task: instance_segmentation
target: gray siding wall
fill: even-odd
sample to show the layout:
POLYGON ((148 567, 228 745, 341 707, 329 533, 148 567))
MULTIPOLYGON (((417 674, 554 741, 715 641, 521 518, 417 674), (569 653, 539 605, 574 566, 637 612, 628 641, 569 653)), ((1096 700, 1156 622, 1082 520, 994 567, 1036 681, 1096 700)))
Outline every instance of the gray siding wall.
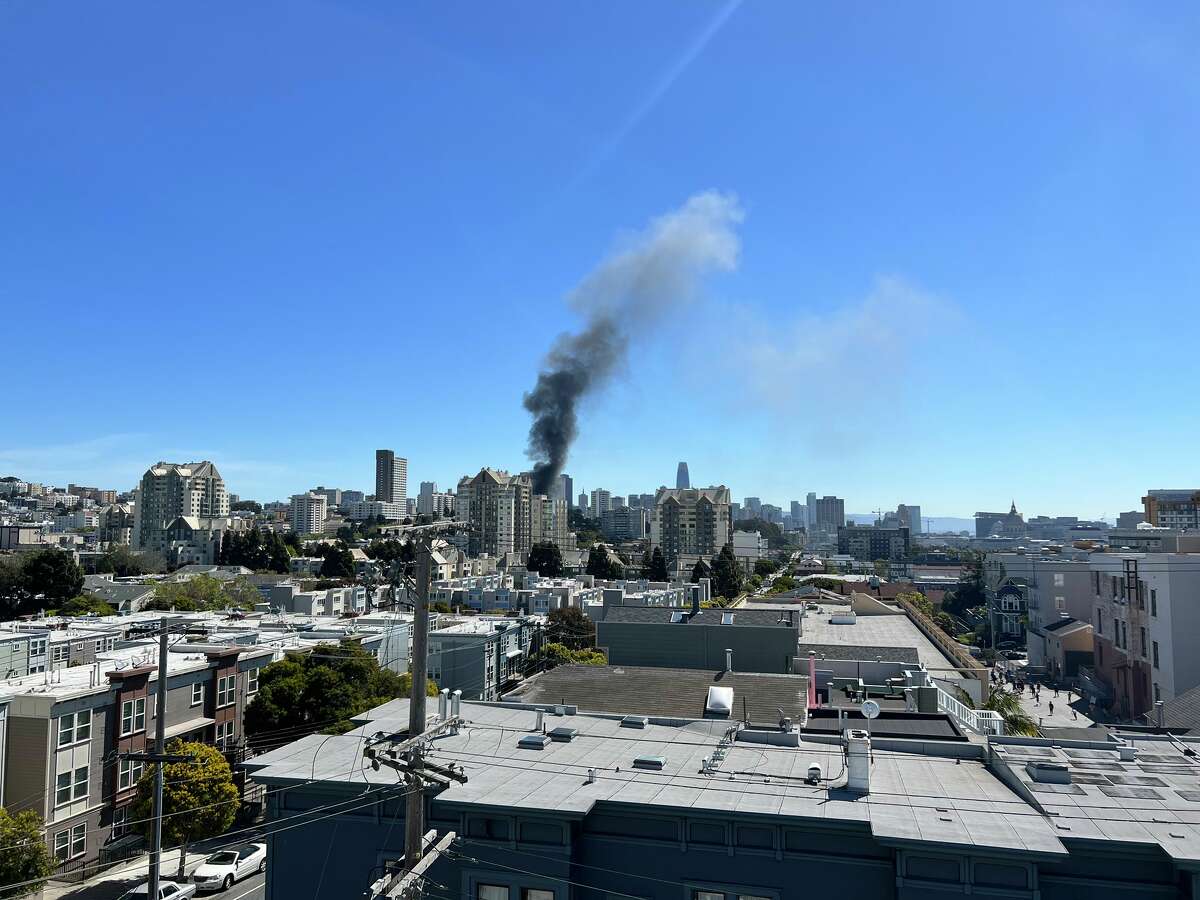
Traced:
POLYGON ((49 725, 47 719, 13 716, 8 717, 8 744, 5 771, 5 806, 11 811, 34 810, 45 818, 47 811, 46 785, 49 778, 49 725))
POLYGON ((719 671, 725 669, 725 648, 733 649, 733 671, 789 674, 792 660, 796 652, 797 631, 791 628, 771 627, 605 622, 597 622, 597 647, 607 650, 610 665, 622 665, 714 670, 719 671))

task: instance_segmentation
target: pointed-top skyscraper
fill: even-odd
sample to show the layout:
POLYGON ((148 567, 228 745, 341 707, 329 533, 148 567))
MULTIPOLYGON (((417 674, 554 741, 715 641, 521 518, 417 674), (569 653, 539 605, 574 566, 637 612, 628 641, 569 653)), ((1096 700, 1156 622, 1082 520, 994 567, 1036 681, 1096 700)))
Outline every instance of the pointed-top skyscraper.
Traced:
POLYGON ((688 465, 685 461, 678 462, 676 484, 676 489, 690 489, 690 481, 688 465))

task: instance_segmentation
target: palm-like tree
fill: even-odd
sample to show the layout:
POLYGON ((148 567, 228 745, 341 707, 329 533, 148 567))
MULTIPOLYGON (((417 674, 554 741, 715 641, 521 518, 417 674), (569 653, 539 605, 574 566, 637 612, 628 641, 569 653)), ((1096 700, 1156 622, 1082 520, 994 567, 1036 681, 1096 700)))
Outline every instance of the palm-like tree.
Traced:
POLYGON ((1001 716, 1004 722, 1006 734, 1017 734, 1037 737, 1038 731, 1036 723, 1032 717, 1025 712, 1016 694, 1002 689, 998 688, 992 690, 983 708, 996 712, 1001 716))

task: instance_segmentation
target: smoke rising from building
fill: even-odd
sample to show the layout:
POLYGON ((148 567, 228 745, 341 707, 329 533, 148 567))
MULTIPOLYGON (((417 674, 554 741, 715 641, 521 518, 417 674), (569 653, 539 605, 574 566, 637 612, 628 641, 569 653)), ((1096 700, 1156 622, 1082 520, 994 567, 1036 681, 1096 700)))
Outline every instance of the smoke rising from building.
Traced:
POLYGON ((569 305, 585 319, 580 332, 560 335, 547 355, 534 389, 524 395, 524 407, 534 416, 529 435, 528 453, 533 462, 533 492, 547 494, 564 466, 578 430, 578 405, 581 399, 603 387, 624 362, 627 342, 651 331, 669 313, 684 306, 694 296, 702 278, 713 272, 734 270, 739 259, 740 241, 735 229, 744 216, 734 195, 711 191, 693 195, 681 207, 653 220, 650 225, 605 259, 568 294, 569 305))

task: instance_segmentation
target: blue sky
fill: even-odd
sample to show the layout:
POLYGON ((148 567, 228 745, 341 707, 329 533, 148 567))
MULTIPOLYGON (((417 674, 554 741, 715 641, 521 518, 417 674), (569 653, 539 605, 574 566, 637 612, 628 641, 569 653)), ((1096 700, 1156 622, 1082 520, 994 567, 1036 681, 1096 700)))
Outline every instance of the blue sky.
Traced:
POLYGON ((735 193, 745 213, 738 269, 717 274, 678 317, 630 341, 629 362, 606 393, 587 401, 569 467, 579 486, 650 492, 688 459, 694 480, 782 502, 811 490, 842 495, 854 511, 919 502, 927 515, 962 515, 1016 501, 1025 513, 1097 515, 1135 508, 1146 487, 1195 485, 1200 263, 1200 14, 1193 3, 922 4, 846 8, 774 2, 416 3, 82 4, 11 0, 0 7, 0 211, 0 287, 8 408, 0 426, 0 470, 33 478, 129 488, 153 460, 212 457, 235 492, 270 500, 320 483, 371 489, 374 448, 392 447, 410 457, 410 479, 449 483, 484 464, 522 469, 529 418, 520 405, 554 336, 579 324, 563 298, 626 235, 706 189, 735 193))

